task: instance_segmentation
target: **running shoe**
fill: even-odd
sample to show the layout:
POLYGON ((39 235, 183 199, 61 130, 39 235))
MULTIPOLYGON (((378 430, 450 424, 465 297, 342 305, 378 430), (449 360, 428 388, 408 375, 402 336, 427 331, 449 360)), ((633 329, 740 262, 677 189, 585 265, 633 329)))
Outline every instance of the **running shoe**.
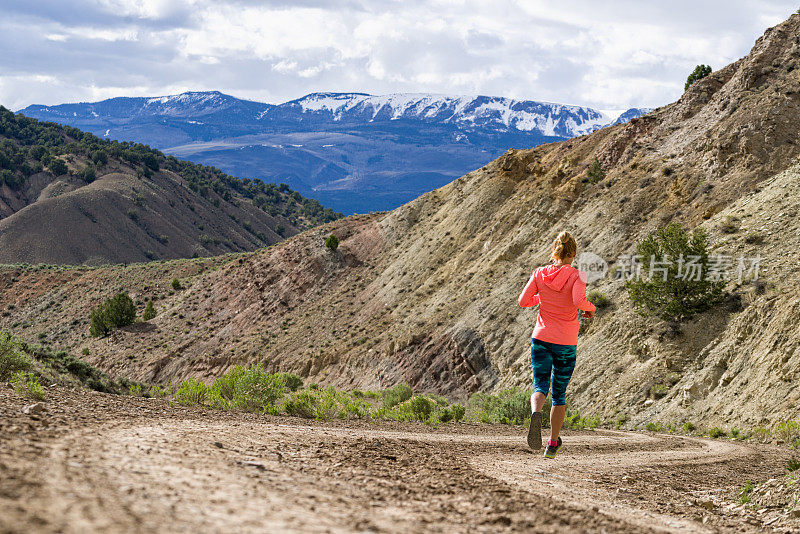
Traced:
POLYGON ((536 413, 532 414, 527 440, 529 447, 533 450, 539 450, 542 446, 541 432, 542 420, 542 415, 541 411, 536 413))
POLYGON ((550 459, 554 458, 560 449, 562 445, 562 439, 559 437, 557 441, 557 445, 552 445, 548 440, 548 445, 545 450, 544 454, 545 458, 549 458, 550 459))

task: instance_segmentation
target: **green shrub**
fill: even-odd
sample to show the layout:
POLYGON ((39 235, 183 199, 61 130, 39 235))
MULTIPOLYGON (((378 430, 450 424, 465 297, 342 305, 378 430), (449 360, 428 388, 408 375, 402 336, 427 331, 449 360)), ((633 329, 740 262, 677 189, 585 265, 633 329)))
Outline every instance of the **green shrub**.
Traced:
POLYGON ((383 391, 383 406, 386 408, 391 408, 411 398, 413 394, 411 387, 406 384, 402 383, 383 391))
POLYGON ((695 68, 692 73, 688 76, 686 81, 684 90, 686 91, 693 83, 705 77, 706 77, 712 73, 712 68, 708 65, 702 64, 698 64, 695 68))
POLYGON ((13 373, 19 371, 29 371, 32 367, 32 361, 22 349, 20 341, 17 338, 6 332, 0 332, 0 380, 8 378, 13 373))
POLYGON ((530 393, 528 391, 517 389, 502 390, 498 395, 499 401, 497 408, 498 422, 505 424, 522 425, 526 419, 531 417, 530 393))
POLYGON ((594 429, 602 423, 599 417, 591 416, 583 417, 577 410, 572 410, 567 406, 564 423, 564 428, 577 430, 588 429, 594 429))
POLYGON ((178 278, 174 278, 171 283, 171 286, 173 290, 178 291, 182 289, 182 287, 181 283, 178 278))
POLYGON ((101 337, 106 335, 114 329, 132 324, 136 318, 136 309, 132 300, 127 294, 123 292, 107 300, 97 308, 92 311, 90 317, 90 335, 97 337, 101 337))
MULTIPOLYGON (((492 423, 515 424, 520 425, 531 417, 530 392, 518 389, 504 389, 495 394, 477 393, 470 397, 467 410, 470 418, 481 422, 492 423)), ((549 401, 544 408, 549 409, 549 401)))
POLYGON ((451 406, 452 418, 454 422, 459 422, 463 419, 465 415, 466 409, 463 405, 459 404, 455 404, 451 406))
POLYGON ((714 427, 709 430, 709 436, 712 438, 717 438, 726 436, 726 432, 722 429, 718 427, 714 427))
POLYGON ((82 174, 83 178, 87 183, 92 183, 96 178, 96 174, 95 167, 91 165, 87 165, 83 170, 81 174, 82 174))
POLYGON ((627 422, 628 418, 627 414, 623 413, 619 413, 621 414, 618 414, 615 421, 615 425, 616 429, 620 430, 622 429, 624 424, 627 422))
POLYGON ((143 320, 148 321, 156 317, 157 314, 155 309, 152 299, 148 301, 143 314, 143 320))
POLYGON ((413 416, 421 421, 426 421, 429 419, 434 407, 434 402, 425 396, 419 395, 411 398, 409 402, 409 407, 413 416))
POLYGON ((453 417, 452 410, 448 407, 444 407, 436 412, 435 414, 440 422, 445 423, 451 421, 453 417))
POLYGON ((341 392, 329 387, 325 389, 312 389, 302 390, 290 393, 281 405, 280 410, 286 414, 300 417, 324 420, 335 418, 343 419, 368 417, 372 415, 372 405, 368 402, 349 392, 341 392))
POLYGON ((298 390, 303 387, 304 382, 302 378, 295 374, 289 373, 279 373, 278 376, 283 382, 285 386, 289 391, 293 392, 298 390))
POLYGON ((339 244, 339 240, 335 235, 331 234, 326 238, 325 242, 325 246, 332 251, 338 250, 337 249, 339 244))
POLYGON ((691 236, 676 222, 649 234, 637 247, 637 253, 641 259, 643 277, 626 281, 626 288, 636 308, 644 315, 654 315, 666 320, 682 320, 697 312, 708 309, 722 298, 725 280, 712 280, 707 275, 711 262, 709 258, 706 236, 702 229, 695 230, 691 236), (698 281, 692 276, 683 276, 678 270, 685 267, 676 260, 681 257, 686 258, 695 257, 700 274, 698 281))
POLYGON ((800 470, 800 460, 794 459, 790 459, 788 462, 787 467, 788 471, 793 472, 799 470, 800 470))
POLYGON ((589 166, 587 172, 588 181, 593 184, 597 183, 605 178, 606 174, 601 165, 597 157, 596 156, 589 166))
POLYGON ((182 381, 175 393, 175 401, 184 405, 200 405, 205 404, 209 397, 209 388, 204 384, 192 378, 182 381))
POLYGON ((52 158, 48 164, 48 168, 54 176, 60 176, 66 174, 68 171, 68 167, 66 163, 62 160, 57 158, 52 158))
POLYGON ((785 442, 790 442, 797 437, 800 437, 800 424, 794 420, 787 420, 777 425, 776 429, 776 433, 781 440, 785 442))
POLYGON ((45 394, 42 387, 33 373, 22 371, 18 371, 11 375, 10 381, 14 390, 20 395, 28 397, 32 399, 41 401, 45 399, 45 394))
POLYGON ((649 422, 645 427, 647 431, 656 432, 660 431, 662 426, 657 423, 653 422, 649 422))
POLYGON ((304 390, 292 394, 285 400, 282 406, 282 411, 289 415, 311 419, 316 417, 318 400, 318 396, 314 392, 314 390, 304 390))
POLYGON ((256 412, 263 412, 284 395, 285 387, 283 380, 277 375, 265 371, 260 363, 248 368, 237 366, 215 380, 210 389, 211 400, 214 405, 221 408, 233 408, 256 412))
POLYGON ((605 294, 598 290, 591 290, 587 295, 587 299, 599 309, 607 308, 611 304, 611 300, 605 294))
POLYGON ((153 385, 150 390, 151 395, 155 398, 163 398, 171 394, 171 389, 169 386, 153 385))
POLYGON ((134 383, 129 386, 129 390, 128 391, 130 396, 142 396, 143 392, 143 388, 141 384, 139 383, 134 383))

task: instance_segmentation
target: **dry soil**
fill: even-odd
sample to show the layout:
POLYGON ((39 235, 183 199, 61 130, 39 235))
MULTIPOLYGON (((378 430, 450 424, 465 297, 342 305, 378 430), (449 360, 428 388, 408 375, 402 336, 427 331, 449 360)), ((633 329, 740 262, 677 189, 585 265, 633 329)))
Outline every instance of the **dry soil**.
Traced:
POLYGON ((753 532, 774 529, 789 531, 790 525, 774 521, 764 528, 766 514, 735 508, 722 497, 749 480, 760 482, 784 472, 788 453, 776 447, 669 435, 607 431, 565 431, 563 452, 553 461, 527 449, 523 428, 480 424, 448 424, 435 429, 420 424, 354 421, 324 422, 170 406, 166 401, 52 388, 38 410, 6 386, 0 386, 0 532, 251 532, 260 531, 344 532, 361 531, 416 532, 530 531, 535 532, 753 532))

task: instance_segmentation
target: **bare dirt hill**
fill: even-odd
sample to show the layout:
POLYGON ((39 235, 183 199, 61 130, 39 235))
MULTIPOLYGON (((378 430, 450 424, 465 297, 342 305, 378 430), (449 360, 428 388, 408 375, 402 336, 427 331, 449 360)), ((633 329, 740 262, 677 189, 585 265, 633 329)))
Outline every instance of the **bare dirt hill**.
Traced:
POLYGON ((285 187, 231 177, 216 169, 177 160, 144 146, 101 139, 76 129, 38 121, 14 114, 0 106, 0 263, 101 264, 215 255, 251 250, 275 243, 306 228, 341 216, 285 187))
POLYGON ((313 380, 343 387, 379 387, 379 374, 388 383, 407 381, 416 389, 462 398, 473 392, 507 386, 530 386, 529 339, 536 313, 516 307, 516 298, 534 266, 547 262, 549 242, 563 228, 579 236, 579 247, 614 262, 650 230, 671 221, 708 227, 717 252, 763 256, 759 284, 728 284, 729 298, 715 309, 677 326, 635 315, 621 282, 607 279, 592 285, 609 296, 612 304, 583 327, 578 366, 569 393, 571 402, 583 412, 627 424, 651 422, 736 426, 770 425, 798 415, 800 354, 798 344, 797 262, 790 255, 797 245, 798 168, 795 164, 800 150, 800 14, 795 16, 764 34, 748 56, 694 84, 679 101, 639 119, 565 142, 508 153, 492 163, 391 212, 343 219, 302 233, 268 249, 231 258, 85 270, 7 269, 0 271, 0 327, 77 351, 89 350, 88 360, 108 371, 138 379, 168 381, 193 376, 209 380, 236 363, 263 361, 270 369, 293 371, 313 380), (157 318, 100 340, 88 338, 88 312, 113 290, 124 288, 137 298, 159 297, 157 318), (586 171, 596 157, 606 176, 593 184, 586 171), (329 232, 342 242, 336 253, 322 246, 329 232), (177 275, 185 282, 186 290, 171 292, 168 282, 177 275))

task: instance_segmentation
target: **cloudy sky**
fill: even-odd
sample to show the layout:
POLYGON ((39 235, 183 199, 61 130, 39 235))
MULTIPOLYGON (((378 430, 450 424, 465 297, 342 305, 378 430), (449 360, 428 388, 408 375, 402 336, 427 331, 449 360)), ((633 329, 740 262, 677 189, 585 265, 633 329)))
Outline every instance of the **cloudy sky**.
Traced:
POLYGON ((243 98, 278 103, 316 91, 387 93, 392 92, 423 92, 494 95, 592 106, 603 109, 661 105, 679 97, 688 74, 697 63, 709 63, 716 69, 745 55, 764 30, 786 18, 799 7, 796 1, 760 0, 672 0, 665 2, 635 0, 579 1, 497 0, 225 0, 1 0, 0 5, 0 104, 15 110, 33 103, 47 104, 98 100, 115 96, 155 96, 191 90, 219 90, 243 98))

